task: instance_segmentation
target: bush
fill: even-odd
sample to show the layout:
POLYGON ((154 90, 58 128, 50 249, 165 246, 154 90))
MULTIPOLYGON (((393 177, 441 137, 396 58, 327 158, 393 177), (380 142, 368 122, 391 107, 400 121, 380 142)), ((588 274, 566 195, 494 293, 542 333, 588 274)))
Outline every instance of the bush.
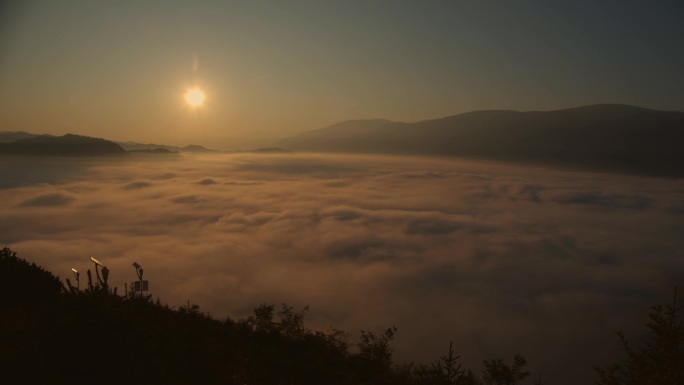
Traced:
POLYGON ((58 297, 62 289, 62 285, 58 277, 46 270, 38 266, 34 263, 30 263, 25 260, 18 258, 16 253, 6 246, 0 250, 0 301, 3 305, 4 310, 12 309, 20 305, 29 306, 33 306, 41 302, 53 300, 58 297))
POLYGON ((673 304, 665 306, 654 306, 649 314, 650 321, 646 324, 649 331, 649 340, 643 347, 633 348, 622 331, 617 332, 627 357, 624 363, 615 363, 605 368, 595 368, 599 377, 598 385, 684 385, 684 333, 679 314, 681 307, 677 307, 677 289, 675 289, 673 304))

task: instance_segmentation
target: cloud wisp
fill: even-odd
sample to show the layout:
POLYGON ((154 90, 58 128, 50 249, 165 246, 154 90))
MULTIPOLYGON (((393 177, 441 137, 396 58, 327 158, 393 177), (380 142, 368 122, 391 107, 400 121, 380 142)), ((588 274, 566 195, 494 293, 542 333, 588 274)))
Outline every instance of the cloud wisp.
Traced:
POLYGON ((674 284, 684 279, 684 263, 678 255, 684 247, 681 204, 684 200, 682 181, 601 174, 590 174, 469 161, 387 157, 313 155, 234 155, 185 157, 182 161, 133 163, 103 162, 76 169, 46 181, 5 181, 0 193, 0 241, 65 278, 72 267, 88 269, 88 257, 95 256, 110 267, 112 284, 120 287, 135 279, 133 260, 143 265, 154 295, 175 306, 190 300, 217 317, 242 317, 261 302, 311 305, 310 326, 320 328, 332 325, 352 332, 397 325, 396 358, 424 362, 437 359, 452 340, 467 364, 477 368, 483 358, 510 357, 516 351, 529 357, 531 369, 559 374, 552 383, 590 382, 593 367, 618 350, 613 330, 641 331, 650 304, 666 301, 674 284))

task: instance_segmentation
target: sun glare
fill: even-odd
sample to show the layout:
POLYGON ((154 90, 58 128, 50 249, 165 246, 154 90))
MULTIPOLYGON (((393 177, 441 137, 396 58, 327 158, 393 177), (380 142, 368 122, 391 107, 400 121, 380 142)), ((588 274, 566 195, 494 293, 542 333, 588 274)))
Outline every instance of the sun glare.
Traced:
POLYGON ((192 107, 198 107, 202 106, 204 102, 206 97, 203 91, 196 87, 187 90, 184 96, 187 103, 192 107))

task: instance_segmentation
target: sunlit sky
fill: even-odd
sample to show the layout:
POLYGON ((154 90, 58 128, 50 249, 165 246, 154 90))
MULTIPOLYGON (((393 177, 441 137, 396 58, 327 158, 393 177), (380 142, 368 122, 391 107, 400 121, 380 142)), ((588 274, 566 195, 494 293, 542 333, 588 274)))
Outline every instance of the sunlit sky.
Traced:
POLYGON ((0 129, 58 134, 75 133, 112 139, 175 144, 198 143, 226 148, 249 139, 274 140, 348 119, 373 118, 414 121, 481 109, 545 110, 597 103, 622 103, 667 110, 684 110, 684 6, 681 1, 401 1, 91 1, 22 1, 1 3, 0 14, 0 129), (199 87, 207 97, 203 105, 192 109, 183 96, 192 87, 199 87))

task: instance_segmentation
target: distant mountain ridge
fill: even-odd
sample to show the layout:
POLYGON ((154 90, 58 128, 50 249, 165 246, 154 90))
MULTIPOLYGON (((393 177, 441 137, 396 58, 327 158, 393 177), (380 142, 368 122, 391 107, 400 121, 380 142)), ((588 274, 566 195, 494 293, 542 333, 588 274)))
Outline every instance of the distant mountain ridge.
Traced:
POLYGON ((250 153, 274 154, 279 153, 292 153, 293 151, 276 147, 259 148, 251 150, 237 150, 229 151, 209 149, 203 146, 197 145, 190 145, 182 147, 156 144, 143 144, 129 141, 127 142, 116 142, 129 152, 140 153, 184 153, 207 154, 227 154, 250 153))
POLYGON ((110 141, 103 139, 70 134, 61 136, 41 135, 16 140, 10 143, 0 143, 0 155, 43 156, 94 156, 117 155, 124 154, 127 152, 122 147, 110 141))
POLYGON ((0 131, 0 143, 10 143, 20 139, 31 138, 41 135, 37 134, 34 134, 21 131, 0 131))
POLYGON ((447 117, 410 123, 385 121, 381 119, 348 121, 305 133, 283 140, 280 146, 299 151, 401 154, 466 157, 508 161, 515 161, 654 175, 684 176, 684 152, 682 148, 684 141, 684 112, 653 110, 634 106, 614 104, 601 104, 559 110, 522 112, 507 110, 493 110, 475 111, 447 117))
POLYGON ((145 144, 130 142, 117 143, 104 139, 71 134, 61 136, 41 135, 17 131, 0 131, 0 155, 29 156, 92 156, 126 154, 175 155, 182 153, 207 154, 238 154, 243 153, 266 154, 288 154, 294 151, 275 147, 262 148, 240 151, 230 151, 212 150, 199 145, 190 145, 183 147, 152 144, 145 144))
POLYGON ((128 141, 126 142, 115 142, 121 147, 128 151, 140 151, 149 150, 164 149, 173 152, 207 153, 217 153, 222 151, 216 150, 208 149, 202 146, 192 144, 184 147, 159 144, 154 144, 150 143, 146 144, 128 141))
POLYGON ((178 154, 178 152, 176 151, 172 151, 165 148, 155 148, 157 149, 152 149, 132 150, 128 150, 129 153, 153 154, 169 155, 174 154, 178 154))

